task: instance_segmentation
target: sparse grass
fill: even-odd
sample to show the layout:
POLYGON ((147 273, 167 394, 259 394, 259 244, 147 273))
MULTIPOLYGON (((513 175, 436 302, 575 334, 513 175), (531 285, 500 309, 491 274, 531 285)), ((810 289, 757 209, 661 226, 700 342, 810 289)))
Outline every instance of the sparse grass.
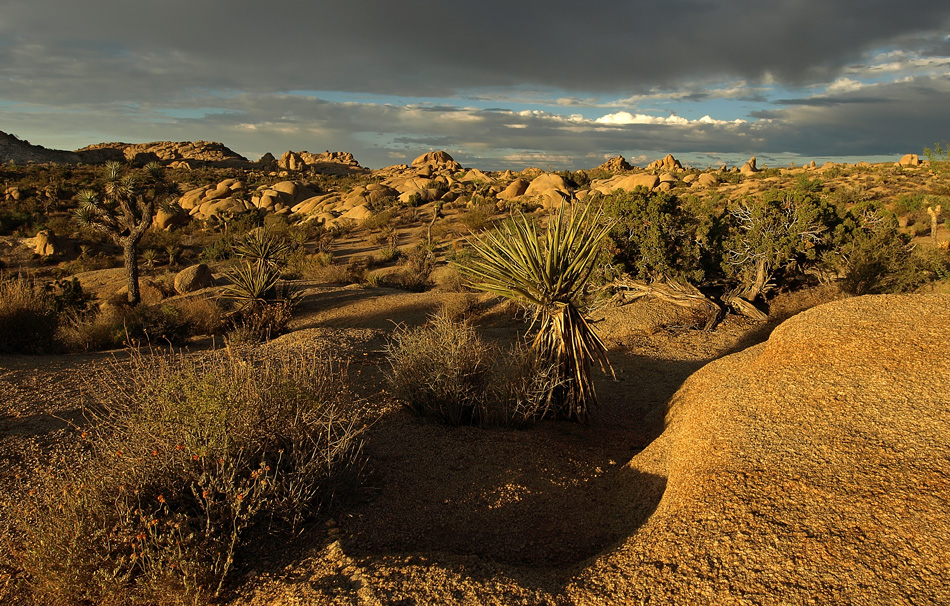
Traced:
POLYGON ((358 484, 364 460, 356 411, 339 369, 317 356, 240 357, 230 350, 197 357, 134 354, 129 365, 116 363, 110 371, 94 378, 88 392, 96 397, 85 431, 75 437, 81 458, 54 470, 45 470, 29 500, 14 514, 17 531, 16 564, 25 572, 40 603, 205 604, 217 597, 250 547, 278 541, 323 511, 337 507, 358 484))
POLYGON ((10 278, 0 275, 0 352, 37 353, 49 353, 54 347, 54 339, 59 323, 54 296, 29 279, 21 277, 10 278))

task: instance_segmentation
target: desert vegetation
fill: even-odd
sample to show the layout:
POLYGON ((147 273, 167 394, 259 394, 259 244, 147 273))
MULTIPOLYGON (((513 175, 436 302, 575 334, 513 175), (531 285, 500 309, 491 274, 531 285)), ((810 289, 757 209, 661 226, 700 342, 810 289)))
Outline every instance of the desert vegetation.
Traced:
MULTIPOLYGON (((686 377, 706 362, 764 339, 779 321, 818 302, 860 295, 945 292, 950 288, 945 147, 937 144, 919 164, 858 165, 703 171, 659 160, 649 171, 614 162, 586 171, 495 173, 464 169, 442 151, 424 154, 412 165, 363 170, 351 159, 333 175, 280 163, 226 168, 145 164, 0 166, 0 378, 11 395, 1 442, 11 463, 1 489, 22 503, 0 523, 0 598, 43 603, 209 603, 239 599, 284 542, 316 559, 352 545, 355 554, 313 591, 366 593, 357 560, 397 569, 430 564, 381 561, 405 553, 459 553, 506 565, 528 562, 557 576, 626 537, 640 522, 586 520, 577 510, 617 505, 616 494, 597 479, 634 456, 662 432, 667 402, 686 377), (551 515, 566 499, 574 509, 552 543, 525 512, 535 505, 551 515), (21 421, 48 395, 41 431, 21 421), (477 481, 479 463, 465 456, 471 442, 491 472, 477 481), (408 528, 390 511, 420 513, 416 528, 408 528), (517 537, 501 545, 488 535, 493 524, 517 537), (70 386, 29 387, 28 375, 70 386), (473 496, 463 487, 479 482, 486 492, 473 496)), ((518 584, 518 598, 528 602, 561 594, 546 580, 535 593, 518 584)))

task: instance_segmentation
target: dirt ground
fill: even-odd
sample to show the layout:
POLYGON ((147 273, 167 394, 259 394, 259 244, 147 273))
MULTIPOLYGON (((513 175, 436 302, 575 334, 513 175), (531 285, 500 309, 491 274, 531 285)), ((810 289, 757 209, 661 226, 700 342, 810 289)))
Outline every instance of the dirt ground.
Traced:
MULTIPOLYGON (((412 293, 384 288, 303 283, 307 294, 286 335, 262 347, 319 349, 348 359, 351 382, 375 418, 365 437, 372 470, 367 495, 334 519, 323 520, 285 548, 240 563, 242 577, 228 598, 236 604, 315 604, 568 603, 563 589, 586 562, 630 536, 651 513, 663 491, 663 478, 643 478, 643 489, 656 497, 630 500, 626 463, 662 433, 667 403, 686 378, 708 362, 763 340, 782 317, 836 296, 832 290, 807 291, 778 299, 773 305, 777 321, 759 326, 731 315, 713 331, 676 329, 676 320, 654 304, 642 301, 601 313, 616 379, 600 375, 597 386, 601 404, 590 425, 548 421, 526 431, 448 427, 414 418, 387 395, 385 345, 395 325, 420 325, 443 305, 475 308, 477 327, 487 339, 512 341, 528 327, 509 307, 465 293, 412 293)), ((0 503, 5 511, 16 506, 19 491, 28 489, 32 468, 54 459, 75 425, 81 425, 83 378, 127 354, 119 351, 84 355, 0 356, 0 503)), ((12 569, 0 564, 0 595, 10 604, 20 599, 12 569)))

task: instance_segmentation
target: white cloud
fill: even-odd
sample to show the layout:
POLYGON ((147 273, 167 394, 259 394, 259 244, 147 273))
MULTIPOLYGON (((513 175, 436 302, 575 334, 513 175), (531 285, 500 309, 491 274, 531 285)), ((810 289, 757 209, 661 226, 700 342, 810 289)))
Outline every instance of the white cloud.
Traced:
POLYGON ((867 86, 863 83, 846 77, 840 77, 826 87, 825 92, 828 94, 837 94, 853 92, 861 89, 867 86))
POLYGON ((662 117, 643 114, 632 114, 626 111, 622 111, 611 114, 608 114, 596 119, 595 123, 615 125, 694 125, 698 124, 717 125, 746 124, 745 120, 737 119, 733 121, 729 121, 717 120, 706 114, 701 118, 697 120, 690 120, 673 114, 667 117, 662 117))

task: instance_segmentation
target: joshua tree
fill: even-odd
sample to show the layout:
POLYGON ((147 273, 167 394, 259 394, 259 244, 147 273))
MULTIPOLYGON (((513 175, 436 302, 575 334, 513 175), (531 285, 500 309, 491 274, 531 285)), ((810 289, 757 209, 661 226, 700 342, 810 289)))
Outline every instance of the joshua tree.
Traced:
POLYGON ((155 162, 149 163, 139 175, 123 175, 122 164, 110 161, 106 166, 105 192, 103 196, 91 189, 82 190, 76 195, 80 205, 76 212, 78 223, 109 235, 123 250, 124 265, 128 279, 128 300, 131 305, 137 305, 140 299, 138 263, 139 243, 152 223, 157 204, 177 193, 177 184, 166 183, 163 166, 155 162))
POLYGON ((551 216, 547 232, 539 234, 535 223, 523 216, 509 219, 497 230, 469 239, 479 258, 460 268, 470 277, 473 287, 520 302, 534 311, 539 329, 532 346, 538 355, 556 366, 560 381, 552 395, 558 415, 586 422, 591 407, 597 403, 591 375, 591 360, 596 359, 604 370, 610 368, 605 346, 585 319, 576 302, 595 264, 600 244, 611 228, 591 215, 589 206, 582 211, 566 211, 563 204, 557 213, 551 216))

